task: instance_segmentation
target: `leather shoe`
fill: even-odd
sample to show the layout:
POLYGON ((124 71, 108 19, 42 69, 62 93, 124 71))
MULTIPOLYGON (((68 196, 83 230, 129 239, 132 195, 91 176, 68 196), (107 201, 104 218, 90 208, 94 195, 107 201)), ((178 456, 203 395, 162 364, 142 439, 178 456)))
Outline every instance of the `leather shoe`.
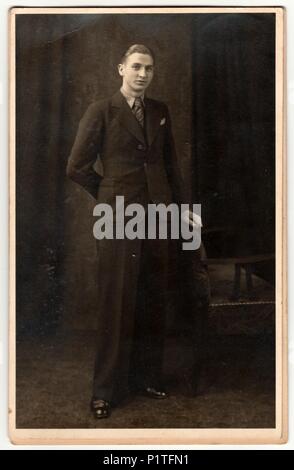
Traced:
POLYGON ((159 390, 153 387, 146 387, 146 388, 142 390, 143 394, 148 397, 150 398, 157 399, 164 399, 168 398, 168 396, 167 392, 163 390, 159 390))
POLYGON ((102 399, 92 399, 91 404, 91 409, 93 412, 95 418, 98 419, 106 418, 110 416, 111 410, 110 404, 106 401, 102 399))

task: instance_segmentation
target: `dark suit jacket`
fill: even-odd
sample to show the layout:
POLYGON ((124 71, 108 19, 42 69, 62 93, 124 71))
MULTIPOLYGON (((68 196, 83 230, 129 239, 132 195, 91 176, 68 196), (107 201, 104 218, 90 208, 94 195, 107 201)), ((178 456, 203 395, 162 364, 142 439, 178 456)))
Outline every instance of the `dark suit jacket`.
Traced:
POLYGON ((145 131, 139 124, 122 94, 119 90, 112 98, 92 103, 80 121, 77 134, 67 166, 67 173, 70 178, 85 188, 99 202, 113 203, 116 195, 124 195, 128 202, 141 202, 145 197, 155 203, 188 202, 183 194, 183 187, 178 167, 171 128, 171 123, 168 108, 164 103, 145 97, 145 131), (99 154, 103 165, 103 175, 99 175, 93 168, 99 154))

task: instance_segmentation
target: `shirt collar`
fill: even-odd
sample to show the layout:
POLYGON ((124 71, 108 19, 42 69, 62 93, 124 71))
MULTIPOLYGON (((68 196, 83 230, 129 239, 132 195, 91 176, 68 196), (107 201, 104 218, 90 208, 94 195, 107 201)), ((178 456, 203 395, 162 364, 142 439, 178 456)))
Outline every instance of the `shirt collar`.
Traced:
MULTIPOLYGON (((125 89, 124 91, 122 87, 120 90, 122 94, 125 98, 127 102, 131 109, 133 107, 135 100, 137 97, 132 96, 125 92, 125 89)), ((144 98, 144 94, 138 97, 141 98, 143 104, 145 107, 144 98)))

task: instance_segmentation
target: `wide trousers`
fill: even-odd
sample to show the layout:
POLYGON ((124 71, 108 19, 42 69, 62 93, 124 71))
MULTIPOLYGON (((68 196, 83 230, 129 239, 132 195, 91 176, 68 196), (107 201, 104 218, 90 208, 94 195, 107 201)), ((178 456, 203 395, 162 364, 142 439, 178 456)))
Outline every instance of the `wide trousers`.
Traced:
POLYGON ((162 373, 166 318, 168 270, 168 250, 169 240, 153 239, 102 239, 97 242, 97 314, 98 318, 97 341, 97 347, 94 371, 93 396, 114 403, 118 402, 133 388, 150 386, 159 387, 162 382, 162 373))

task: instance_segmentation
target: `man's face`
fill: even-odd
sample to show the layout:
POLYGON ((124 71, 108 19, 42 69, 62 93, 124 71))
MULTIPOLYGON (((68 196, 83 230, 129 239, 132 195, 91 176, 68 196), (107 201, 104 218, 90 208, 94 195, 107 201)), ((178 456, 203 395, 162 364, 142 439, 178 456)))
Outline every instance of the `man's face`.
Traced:
POLYGON ((138 94, 143 93, 152 81, 154 71, 153 60, 151 56, 146 54, 137 53, 133 53, 127 58, 123 64, 119 64, 118 69, 120 74, 123 78, 123 87, 127 93, 128 92, 138 94))

